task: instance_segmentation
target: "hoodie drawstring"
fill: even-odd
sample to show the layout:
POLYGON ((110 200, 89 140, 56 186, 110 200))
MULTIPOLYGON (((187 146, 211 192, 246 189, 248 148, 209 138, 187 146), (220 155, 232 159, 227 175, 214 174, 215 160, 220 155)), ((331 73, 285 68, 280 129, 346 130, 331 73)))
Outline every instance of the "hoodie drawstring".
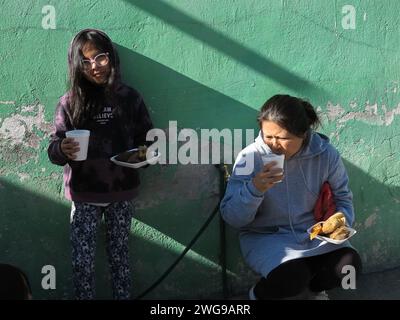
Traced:
MULTIPOLYGON (((292 233, 294 236, 296 240, 296 242, 300 244, 301 243, 294 229, 292 221, 290 199, 289 187, 288 182, 288 177, 289 176, 285 175, 285 179, 286 190, 288 201, 288 214, 289 222, 292 233)), ((284 166, 284 171, 287 172, 287 164, 285 161, 284 166)))

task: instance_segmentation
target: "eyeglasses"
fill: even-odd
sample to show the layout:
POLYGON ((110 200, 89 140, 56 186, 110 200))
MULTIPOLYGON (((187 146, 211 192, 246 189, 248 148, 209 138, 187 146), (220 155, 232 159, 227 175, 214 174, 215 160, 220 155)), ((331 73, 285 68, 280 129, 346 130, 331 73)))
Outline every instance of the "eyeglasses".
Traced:
POLYGON ((108 58, 109 53, 101 53, 97 55, 92 59, 82 59, 82 63, 85 70, 91 70, 92 68, 93 62, 99 67, 103 67, 107 65, 109 62, 109 56, 108 58))

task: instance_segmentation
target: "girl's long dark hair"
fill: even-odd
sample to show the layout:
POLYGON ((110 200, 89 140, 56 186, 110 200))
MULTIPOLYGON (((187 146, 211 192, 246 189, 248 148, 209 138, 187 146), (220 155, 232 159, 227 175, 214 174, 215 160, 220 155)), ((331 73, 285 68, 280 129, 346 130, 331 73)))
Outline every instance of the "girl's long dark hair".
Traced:
POLYGON ((72 124, 76 129, 80 128, 84 128, 87 121, 100 112, 106 101, 113 101, 116 87, 120 81, 119 60, 118 53, 114 48, 111 40, 104 32, 94 29, 86 29, 79 32, 72 41, 69 49, 68 58, 69 80, 69 103, 70 107, 69 114, 70 120, 72 124), (103 85, 98 85, 94 84, 85 78, 82 61, 83 57, 82 48, 89 42, 102 52, 108 52, 110 70, 110 74, 107 82, 103 85))

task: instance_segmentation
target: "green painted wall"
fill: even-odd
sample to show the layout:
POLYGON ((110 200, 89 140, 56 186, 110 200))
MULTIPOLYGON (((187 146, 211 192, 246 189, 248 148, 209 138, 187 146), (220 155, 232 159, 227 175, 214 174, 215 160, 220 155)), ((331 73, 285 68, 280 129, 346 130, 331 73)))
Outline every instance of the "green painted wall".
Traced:
MULTIPOLYGON (((39 299, 72 297, 69 240, 69 203, 63 199, 61 168, 48 163, 46 148, 56 102, 66 89, 66 53, 72 36, 85 26, 104 29, 116 43, 121 56, 125 80, 143 93, 157 127, 166 128, 169 120, 177 120, 179 128, 255 128, 256 111, 269 96, 283 92, 307 98, 318 108, 324 121, 321 131, 329 135, 342 154, 349 172, 357 216, 356 227, 359 231, 353 242, 360 251, 367 272, 399 265, 400 162, 399 157, 400 96, 398 27, 400 3, 396 1, 267 0, 150 0, 88 1, 0 0, 0 240, 0 261, 14 263, 24 268, 32 280, 34 296, 39 299), (53 265, 57 272, 57 290, 43 290, 41 268, 45 265, 53 265), (47 13, 41 10, 46 4, 55 7, 55 29, 45 29, 47 13), (355 25, 352 20, 344 5, 352 5, 355 10, 355 25)), ((135 295, 147 288, 176 258, 206 219, 218 200, 218 175, 214 166, 175 166, 155 166, 142 172, 143 183, 132 233, 131 252, 134 275, 135 295)), ((219 224, 216 218, 188 255, 173 272, 148 298, 208 298, 221 296, 219 260, 219 224)), ((227 242, 230 293, 234 294, 246 289, 256 276, 242 262, 235 231, 228 228, 227 242)), ((98 297, 110 298, 103 237, 99 234, 97 261, 98 297)))

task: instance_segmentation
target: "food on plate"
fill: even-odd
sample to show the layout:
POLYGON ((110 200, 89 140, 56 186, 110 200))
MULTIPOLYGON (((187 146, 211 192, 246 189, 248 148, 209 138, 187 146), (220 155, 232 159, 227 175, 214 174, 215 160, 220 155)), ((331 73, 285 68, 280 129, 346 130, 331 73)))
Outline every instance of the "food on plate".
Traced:
POLYGON ((345 221, 346 222, 344 214, 341 212, 337 212, 326 220, 327 221, 323 222, 322 228, 322 232, 325 234, 329 234, 336 230, 338 228, 345 225, 345 221))
POLYGON ((147 148, 146 146, 139 146, 138 150, 138 154, 139 160, 144 161, 146 160, 146 156, 147 148))
POLYGON ((116 157, 116 160, 124 162, 133 163, 137 163, 142 162, 146 160, 147 147, 145 146, 140 146, 139 145, 138 150, 124 152, 120 154, 116 157))
POLYGON ((322 232, 322 223, 318 223, 317 225, 313 226, 312 230, 311 228, 310 236, 310 240, 313 240, 316 236, 322 232))
POLYGON ((350 235, 350 231, 348 230, 346 226, 342 226, 338 228, 335 231, 330 234, 329 233, 329 238, 336 240, 341 240, 345 239, 350 235))
POLYGON ((310 240, 312 240, 319 235, 328 237, 334 240, 342 240, 347 238, 350 234, 350 230, 345 226, 346 222, 346 218, 342 212, 337 212, 325 221, 317 223, 311 228, 310 233, 310 240))

